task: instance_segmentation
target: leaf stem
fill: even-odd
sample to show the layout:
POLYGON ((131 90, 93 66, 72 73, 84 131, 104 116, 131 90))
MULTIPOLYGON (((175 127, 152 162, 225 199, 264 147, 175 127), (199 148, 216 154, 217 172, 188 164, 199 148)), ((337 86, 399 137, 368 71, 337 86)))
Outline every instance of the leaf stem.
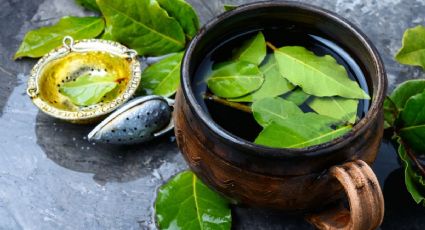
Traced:
POLYGON ((232 108, 240 110, 247 113, 252 113, 251 107, 240 103, 228 101, 228 100, 221 98, 215 95, 213 95, 209 93, 205 93, 203 96, 204 99, 216 102, 226 106, 232 107, 232 108))
POLYGON ((402 145, 403 145, 405 149, 407 154, 411 160, 415 163, 416 167, 417 167, 424 178, 425 178, 425 170, 423 166, 421 164, 416 157, 415 151, 406 143, 402 140, 400 140, 402 145))
POLYGON ((274 51, 278 50, 277 49, 273 44, 267 41, 266 44, 266 45, 274 51))

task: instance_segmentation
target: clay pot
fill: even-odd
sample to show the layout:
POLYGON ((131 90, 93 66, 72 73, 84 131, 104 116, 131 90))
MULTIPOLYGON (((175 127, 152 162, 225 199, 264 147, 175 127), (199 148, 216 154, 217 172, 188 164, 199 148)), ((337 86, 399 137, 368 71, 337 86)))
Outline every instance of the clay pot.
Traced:
POLYGON ((387 83, 385 70, 378 53, 372 44, 358 28, 336 14, 320 8, 300 3, 280 1, 270 1, 244 5, 216 17, 204 26, 188 47, 182 64, 181 75, 181 87, 176 96, 176 103, 174 115, 175 129, 179 147, 190 167, 200 179, 218 192, 232 200, 252 206, 265 207, 283 210, 290 212, 309 212, 318 210, 346 195, 350 206, 350 211, 342 206, 323 210, 319 213, 310 215, 308 219, 319 228, 375 229, 382 221, 384 210, 383 196, 378 181, 369 166, 375 160, 383 134, 383 103, 387 83), (372 97, 369 112, 353 128, 351 132, 342 137, 323 144, 301 149, 276 149, 257 145, 229 133, 215 123, 200 106, 193 93, 192 82, 196 70, 206 54, 229 37, 246 32, 276 25, 291 25, 316 31, 337 43, 350 53, 362 68, 372 97))

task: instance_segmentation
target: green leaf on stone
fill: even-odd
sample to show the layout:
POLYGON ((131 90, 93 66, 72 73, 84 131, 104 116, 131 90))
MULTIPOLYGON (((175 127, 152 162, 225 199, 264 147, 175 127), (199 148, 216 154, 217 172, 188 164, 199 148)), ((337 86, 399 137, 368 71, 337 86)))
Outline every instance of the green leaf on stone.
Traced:
POLYGON ((306 104, 317 113, 321 115, 325 115, 342 121, 347 121, 353 124, 355 124, 359 100, 354 99, 350 99, 338 97, 315 97, 306 104))
POLYGON ((292 116, 297 115, 303 114, 303 111, 295 104, 293 102, 287 101, 281 98, 264 98, 254 102, 251 107, 252 109, 253 115, 255 119, 260 125, 264 127, 274 121, 277 122, 287 119, 292 116))
POLYGON ((177 20, 183 29, 189 39, 191 39, 197 32, 199 28, 199 19, 195 11, 190 4, 183 0, 157 0, 160 6, 167 11, 169 15, 177 20))
POLYGON ((85 8, 90 10, 99 12, 100 10, 96 2, 96 0, 76 0, 77 3, 85 8))
POLYGON ((425 91, 423 93, 413 96, 408 100, 404 109, 400 114, 401 126, 399 130, 399 134, 404 141, 411 146, 411 148, 418 152, 425 152, 425 91))
POLYGON ((350 79, 345 68, 337 63, 335 59, 329 55, 326 55, 321 57, 317 56, 312 52, 300 46, 285 46, 274 51, 274 52, 281 74, 291 82, 292 84, 300 86, 306 93, 317 96, 338 96, 356 99, 370 99, 370 96, 361 89, 357 83, 357 82, 350 79))
POLYGON ((351 126, 344 126, 334 130, 329 126, 337 121, 331 118, 313 113, 306 113, 304 114, 296 115, 283 120, 275 121, 270 124, 263 129, 258 136, 255 141, 256 144, 277 148, 302 148, 320 144, 333 140, 345 134, 351 130, 351 126))
POLYGON ((265 40, 264 36, 262 32, 258 32, 256 36, 254 36, 243 43, 239 49, 237 49, 234 55, 234 59, 237 60, 244 61, 257 65, 257 66, 261 64, 266 55, 266 49, 267 49, 265 40))
POLYGON ((217 68, 213 70, 207 81, 208 88, 217 96, 225 98, 234 98, 243 96, 256 90, 260 88, 263 83, 264 79, 263 75, 256 65, 243 61, 239 61, 235 62, 230 62, 222 64, 217 68))
POLYGON ((26 34, 18 50, 14 56, 14 60, 21 57, 40 57, 47 53, 51 50, 61 45, 64 37, 68 35, 73 37, 76 40, 94 38, 101 34, 104 28, 104 22, 102 18, 94 17, 72 17, 63 17, 57 24, 47 27, 40 28, 29 32, 26 34))
POLYGON ((424 70, 425 68, 425 27, 420 25, 413 28, 407 29, 403 35, 402 46, 394 58, 400 63, 408 65, 421 66, 424 70))
POLYGON ((163 55, 173 52, 181 51, 185 46, 185 35, 183 30, 178 21, 168 15, 167 11, 162 8, 157 1, 149 0, 129 0, 125 1, 107 0, 96 0, 106 21, 106 26, 105 30, 108 34, 108 36, 119 42, 124 44, 137 51, 139 55, 146 56, 146 55, 155 56, 163 55))
POLYGON ((402 144, 400 144, 398 150, 398 154, 403 163, 404 170, 404 174, 406 187, 409 192, 416 203, 425 206, 425 181, 423 177, 415 171, 406 152, 406 150, 402 144))
POLYGON ((174 94, 177 90, 179 86, 180 82, 180 66, 183 55, 183 53, 177 53, 169 56, 155 63, 148 67, 142 72, 141 79, 141 83, 139 87, 138 93, 145 95, 151 95, 153 94, 168 97, 174 94))
POLYGON ((252 93, 245 96, 238 98, 228 99, 232 101, 243 102, 252 102, 263 98, 270 97, 275 97, 287 93, 295 87, 290 83, 289 83, 287 79, 282 76, 279 71, 274 56, 270 55, 267 59, 266 63, 260 67, 260 71, 264 74, 264 82, 260 88, 252 93))
POLYGON ((391 94, 391 95, 386 98, 384 102, 384 114, 385 120, 388 126, 393 126, 395 121, 400 113, 404 108, 408 100, 413 96, 421 93, 425 91, 425 79, 416 79, 414 80, 409 80, 404 82, 397 87, 391 94))
POLYGON ((407 101, 413 96, 421 93, 425 91, 425 79, 417 79, 413 80, 409 80, 402 83, 391 93, 390 98, 394 103, 399 110, 403 110, 405 106, 407 101))
POLYGON ((190 171, 185 171, 172 178, 169 182, 161 187, 158 192, 155 204, 155 214, 159 229, 183 229, 187 230, 210 229, 214 229, 227 230, 231 228, 231 211, 228 202, 217 193, 210 189, 204 184, 190 171))
POLYGON ((292 102, 299 106, 301 105, 311 97, 312 96, 304 92, 301 88, 297 87, 292 91, 284 95, 283 96, 284 99, 292 102))
POLYGON ((115 77, 109 75, 103 76, 91 76, 87 74, 79 77, 74 81, 66 82, 61 85, 59 89, 60 93, 69 98, 72 103, 76 105, 83 106, 87 106, 95 104, 102 100, 103 97, 117 87, 118 84, 115 77))

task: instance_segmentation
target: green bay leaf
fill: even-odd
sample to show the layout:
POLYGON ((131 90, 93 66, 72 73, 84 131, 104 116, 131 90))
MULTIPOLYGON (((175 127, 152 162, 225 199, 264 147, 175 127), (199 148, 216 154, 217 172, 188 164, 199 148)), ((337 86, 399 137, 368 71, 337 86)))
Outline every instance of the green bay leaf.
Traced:
POLYGON ((167 11, 160 7, 157 1, 147 0, 129 0, 125 1, 105 0, 96 0, 106 21, 106 26, 105 30, 108 38, 112 38, 117 41, 124 44, 137 51, 139 55, 159 56, 173 52, 181 51, 185 46, 185 35, 183 30, 178 21, 168 15, 167 11))
POLYGON ((18 50, 14 56, 14 60, 21 57, 40 57, 47 53, 51 50, 61 45, 64 37, 68 35, 73 37, 74 40, 93 38, 101 34, 104 28, 104 22, 102 18, 94 17, 64 17, 56 24, 48 27, 44 27, 28 32, 25 36, 18 50))
POLYGON ((331 117, 341 121, 347 121, 353 124, 355 123, 358 106, 359 101, 355 99, 350 99, 338 97, 315 97, 307 103, 309 107, 319 114, 331 117))
POLYGON ((284 99, 292 102, 299 106, 301 105, 311 97, 312 96, 304 92, 301 88, 297 87, 292 91, 284 95, 283 96, 284 99))
POLYGON ((290 83, 289 83, 287 79, 283 77, 280 73, 275 59, 273 55, 272 55, 267 58, 266 63, 260 67, 260 71, 264 74, 264 82, 260 88, 252 93, 245 96, 238 98, 228 99, 232 101, 243 102, 252 102, 263 98, 270 97, 275 97, 287 93, 295 87, 290 83))
POLYGON ((394 89, 390 96, 387 97, 384 102, 384 113, 385 121, 388 125, 386 126, 393 126, 398 117, 400 112, 404 109, 406 103, 412 96, 417 95, 425 91, 425 79, 416 79, 414 80, 409 80, 402 83, 394 89))
POLYGON ((406 151, 405 147, 401 144, 400 143, 398 150, 398 154, 403 163, 404 171, 404 175, 406 187, 409 192, 416 203, 425 206, 425 181, 423 177, 415 171, 406 152, 406 151))
POLYGON ((356 99, 370 99, 370 96, 363 91, 356 82, 350 79, 345 68, 337 63, 335 59, 329 55, 326 55, 321 57, 317 56, 312 52, 300 46, 286 46, 275 50, 274 52, 281 74, 291 82, 292 84, 300 86, 306 93, 317 96, 338 96, 356 99))
POLYGON ((292 116, 303 114, 303 111, 296 105, 293 102, 287 101, 281 98, 264 98, 254 102, 251 107, 252 109, 253 115, 255 119, 260 125, 264 127, 274 121, 277 122, 287 119, 292 116))
POLYGON ((186 34, 189 39, 192 39, 197 32, 199 28, 199 19, 195 11, 192 6, 183 0, 157 0, 159 4, 162 8, 166 10, 169 15, 177 20, 186 34))
POLYGON ((234 98, 243 96, 256 90, 260 88, 263 83, 264 79, 263 75, 256 65, 243 61, 237 61, 235 62, 231 62, 220 64, 220 66, 213 70, 207 80, 207 84, 209 89, 217 96, 225 98, 234 98))
POLYGON ((423 93, 413 96, 408 100, 404 109, 400 114, 401 122, 401 126, 399 130, 399 133, 403 140, 410 145, 413 150, 420 152, 425 152, 425 91, 423 93))
POLYGON ((87 106, 95 104, 102 100, 103 96, 110 92, 116 88, 118 84, 115 77, 107 75, 108 76, 96 76, 84 75, 77 78, 76 81, 66 82, 61 85, 59 89, 60 93, 68 97, 73 104, 81 106, 87 106))
POLYGON ((384 101, 383 107, 384 115, 384 128, 386 129, 394 126, 395 122, 397 119, 399 115, 399 110, 395 104, 390 97, 387 96, 384 101))
POLYGON ((257 66, 261 64, 266 55, 266 49, 267 49, 265 40, 264 36, 262 32, 258 32, 256 36, 254 36, 243 43, 242 44, 240 48, 235 52, 234 57, 233 59, 237 60, 244 61, 257 65, 257 66))
POLYGON ((389 97, 394 103, 399 110, 403 110, 407 101, 413 96, 421 93, 425 91, 425 79, 417 79, 413 80, 409 80, 402 83, 395 89, 393 91, 389 97))
POLYGON ((190 171, 180 173, 169 181, 159 189, 155 204, 155 213, 157 222, 160 229, 183 229, 187 230, 214 229, 227 230, 231 228, 231 211, 228 202, 217 193, 213 191, 204 184, 190 171))
POLYGON ((77 3, 82 6, 85 7, 85 8, 90 10, 99 12, 100 10, 96 2, 96 0, 76 0, 77 3))
POLYGON ((149 95, 153 94, 168 97, 173 95, 177 90, 179 86, 180 82, 180 66, 183 55, 183 53, 177 53, 169 56, 155 63, 148 67, 142 72, 141 79, 141 83, 138 92, 145 95, 149 95))
POLYGON ((229 11, 237 8, 239 6, 236 5, 224 4, 223 7, 225 11, 229 11))
POLYGON ((407 29, 403 35, 402 46, 400 50, 396 53, 395 59, 399 62, 403 64, 409 65, 420 66, 425 69, 425 27, 420 25, 413 28, 407 29))
POLYGON ((343 135, 351 130, 351 126, 347 126, 341 127, 335 130, 329 126, 337 121, 331 118, 313 113, 305 113, 287 118, 278 122, 273 122, 266 126, 260 133, 254 143, 270 147, 281 148, 302 148, 320 144, 330 141, 343 135))

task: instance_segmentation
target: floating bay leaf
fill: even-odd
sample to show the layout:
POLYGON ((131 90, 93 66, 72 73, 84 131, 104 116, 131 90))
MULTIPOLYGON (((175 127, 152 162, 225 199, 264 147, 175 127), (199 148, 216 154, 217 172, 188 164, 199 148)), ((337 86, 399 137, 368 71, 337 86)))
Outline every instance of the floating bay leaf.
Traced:
POLYGON ((146 68, 143 72, 141 76, 140 92, 145 95, 149 95, 153 94, 168 97, 174 94, 179 86, 180 80, 180 66, 183 55, 183 53, 176 53, 165 58, 157 62, 146 68))
POLYGON ((110 37, 119 42, 124 44, 137 51, 139 55, 148 55, 157 56, 179 51, 185 48, 185 35, 182 28, 177 20, 169 16, 167 12, 159 5, 157 1, 147 0, 128 0, 124 2, 112 0, 96 0, 106 21, 106 31, 110 37))
POLYGON ((183 0, 157 0, 161 7, 165 9, 171 17, 175 18, 179 23, 190 40, 195 34, 196 34, 199 28, 199 19, 195 11, 190 4, 183 0))
POLYGON ((287 119, 292 116, 296 115, 303 114, 303 111, 296 105, 293 102, 287 101, 281 98, 264 98, 254 102, 251 107, 253 112, 254 117, 259 124, 264 127, 271 123, 272 121, 279 122, 279 120, 283 120, 287 119))
POLYGON ((252 102, 263 98, 270 97, 275 97, 284 94, 289 91, 295 87, 290 83, 289 83, 287 79, 283 77, 280 73, 276 62, 274 56, 270 55, 267 59, 266 63, 260 67, 260 71, 264 74, 264 82, 260 88, 252 93, 242 97, 238 98, 230 99, 231 101, 244 102, 252 102))
POLYGON ((406 150, 402 144, 400 144, 398 150, 398 154, 403 163, 404 170, 404 174, 406 187, 409 192, 416 203, 425 206, 425 181, 423 177, 415 171, 406 152, 406 150))
POLYGON ((257 65, 257 66, 261 64, 266 55, 266 49, 267 49, 265 40, 264 36, 262 32, 258 32, 257 35, 248 40, 244 42, 240 48, 235 52, 234 59, 237 60, 244 61, 257 65))
POLYGON ((297 87, 292 91, 283 96, 284 99, 292 102, 299 106, 301 105, 312 96, 304 92, 301 88, 297 87))
POLYGON ((351 130, 351 126, 347 126, 341 127, 335 130, 329 127, 330 125, 337 121, 331 118, 313 113, 305 113, 287 118, 278 122, 274 121, 264 128, 260 133, 254 142, 257 144, 278 148, 302 148, 327 142, 343 135, 351 130))
POLYGON ((63 17, 58 23, 52 26, 40 28, 29 32, 25 35, 24 39, 14 57, 14 59, 22 57, 40 57, 42 56, 51 50, 61 45, 64 37, 68 35, 73 37, 76 40, 93 38, 99 35, 104 30, 104 22, 102 18, 94 17, 63 17))
POLYGON ((263 75, 260 71, 256 65, 243 61, 238 61, 236 62, 231 62, 222 64, 217 68, 213 70, 207 81, 208 88, 216 95, 220 97, 227 98, 234 98, 238 97, 243 96, 256 90, 260 88, 263 83, 264 79, 263 75))
POLYGON ((424 70, 425 68, 425 27, 420 25, 413 28, 407 29, 403 35, 402 46, 394 58, 400 63, 408 65, 421 66, 424 70))
POLYGON ((412 149, 419 152, 425 152, 425 91, 423 93, 413 96, 408 100, 404 109, 400 114, 401 122, 401 127, 399 133, 402 139, 411 146, 412 149))
POLYGON ((300 86, 306 93, 317 96, 338 96, 356 99, 370 99, 369 95, 364 92, 355 81, 349 79, 346 69, 337 63, 335 59, 329 55, 326 55, 321 57, 317 56, 312 52, 303 47, 295 46, 287 46, 275 50, 274 52, 281 74, 293 84, 300 86))
POLYGON ((73 104, 82 106, 86 106, 95 104, 99 102, 106 94, 110 92, 117 87, 118 83, 116 82, 116 78, 112 76, 96 76, 84 75, 77 78, 76 81, 66 82, 61 85, 59 89, 61 94, 65 95, 70 99, 73 104))
POLYGON ((351 124, 355 124, 358 105, 359 101, 355 99, 350 99, 338 97, 316 97, 307 103, 309 107, 317 113, 321 115, 325 115, 339 120, 349 121, 351 124))
POLYGON ((156 220, 160 229, 183 229, 187 230, 210 229, 215 229, 226 230, 231 228, 231 211, 227 201, 215 192, 210 189, 205 185, 190 171, 185 171, 172 178, 169 182, 161 187, 158 192, 155 207, 156 220))
POLYGON ((237 8, 239 6, 235 5, 234 5, 227 4, 223 5, 223 7, 225 11, 229 11, 237 8))
POLYGON ((90 10, 99 12, 100 10, 96 2, 96 0, 76 0, 77 3, 82 6, 90 10))

